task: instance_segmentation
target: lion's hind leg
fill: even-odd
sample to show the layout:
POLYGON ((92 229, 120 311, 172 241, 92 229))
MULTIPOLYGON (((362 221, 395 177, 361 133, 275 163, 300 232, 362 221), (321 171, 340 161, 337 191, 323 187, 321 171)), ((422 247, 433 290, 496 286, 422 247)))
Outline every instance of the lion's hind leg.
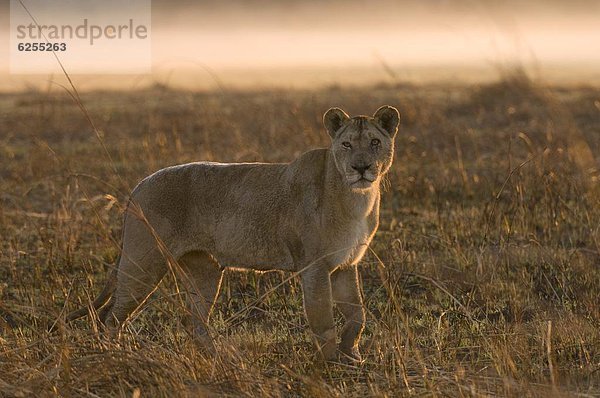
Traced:
POLYGON ((201 348, 209 350, 213 349, 212 339, 209 334, 208 325, 209 318, 220 288, 223 273, 222 269, 215 259, 209 254, 203 251, 193 251, 187 253, 180 258, 178 262, 182 269, 181 279, 187 293, 187 307, 190 323, 192 327, 192 334, 195 340, 201 348))
POLYGON ((153 248, 138 259, 131 258, 123 253, 118 267, 117 284, 114 294, 110 301, 100 313, 101 319, 112 334, 118 334, 122 326, 135 311, 143 305, 148 298, 156 289, 159 283, 167 271, 166 261, 157 248, 153 248))

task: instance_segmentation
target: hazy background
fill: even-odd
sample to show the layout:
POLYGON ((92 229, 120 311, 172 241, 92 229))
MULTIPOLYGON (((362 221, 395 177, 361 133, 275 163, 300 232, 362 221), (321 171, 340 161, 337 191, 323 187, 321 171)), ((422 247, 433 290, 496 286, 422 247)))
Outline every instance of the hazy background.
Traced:
MULTIPOLYGON (((499 71, 515 64, 525 67, 534 77, 553 83, 600 84, 600 1, 591 0, 565 1, 386 1, 270 1, 264 0, 207 2, 154 0, 152 10, 152 52, 153 74, 137 76, 76 76, 75 81, 83 90, 97 87, 126 89, 156 83, 193 88, 277 86, 290 87, 337 84, 365 84, 389 80, 421 82, 472 82, 495 78, 499 71)), ((8 75, 8 0, 3 0, 0 12, 0 90, 16 89, 53 80, 61 81, 61 76, 8 75)))

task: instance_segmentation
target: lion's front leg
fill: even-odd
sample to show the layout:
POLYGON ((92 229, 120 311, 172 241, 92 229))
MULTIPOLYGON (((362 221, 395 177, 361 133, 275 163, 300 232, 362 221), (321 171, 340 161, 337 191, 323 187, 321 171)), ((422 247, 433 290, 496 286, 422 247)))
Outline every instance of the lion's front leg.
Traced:
POLYGON ((301 280, 302 282, 304 307, 308 322, 313 333, 314 333, 317 347, 325 360, 334 360, 336 356, 336 334, 333 313, 333 305, 331 284, 329 272, 326 267, 319 267, 321 264, 314 264, 312 268, 303 272, 301 280))
POLYGON ((358 347, 359 339, 364 327, 365 317, 359 285, 357 265, 339 268, 332 274, 331 279, 333 294, 333 299, 336 305, 342 313, 345 319, 345 323, 341 332, 340 351, 346 356, 353 360, 361 361, 361 357, 358 347))

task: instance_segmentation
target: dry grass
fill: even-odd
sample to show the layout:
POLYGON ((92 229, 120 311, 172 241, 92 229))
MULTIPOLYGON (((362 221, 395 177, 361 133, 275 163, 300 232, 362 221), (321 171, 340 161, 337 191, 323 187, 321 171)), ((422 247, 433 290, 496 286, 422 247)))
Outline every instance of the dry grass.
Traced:
POLYGON ((81 94, 91 117, 101 132, 112 162, 101 148, 85 117, 67 95, 57 91, 0 95, 0 395, 141 396, 393 396, 406 395, 449 396, 597 396, 600 392, 600 214, 597 164, 592 150, 600 148, 600 90, 585 88, 544 88, 517 74, 483 87, 384 85, 368 89, 329 88, 317 91, 187 92, 160 87, 129 93, 97 92, 81 94), (259 298, 287 277, 283 274, 227 273, 214 318, 220 352, 215 358, 197 352, 185 333, 179 301, 168 278, 119 343, 105 340, 87 319, 67 326, 60 322, 66 311, 85 304, 98 292, 118 253, 122 206, 130 190, 140 178, 163 166, 195 160, 244 161, 288 161, 310 148, 329 144, 320 122, 323 111, 335 104, 352 113, 371 113, 381 104, 397 105, 403 116, 395 163, 383 201, 381 226, 361 271, 369 320, 361 346, 365 361, 358 366, 322 364, 313 359, 297 280, 259 298), (58 333, 46 333, 46 324, 58 319, 58 333))

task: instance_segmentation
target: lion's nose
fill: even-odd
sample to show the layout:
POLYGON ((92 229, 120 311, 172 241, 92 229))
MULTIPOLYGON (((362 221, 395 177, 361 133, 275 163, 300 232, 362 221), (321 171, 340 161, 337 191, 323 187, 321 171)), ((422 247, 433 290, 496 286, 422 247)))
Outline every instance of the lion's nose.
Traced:
POLYGON ((371 166, 371 164, 367 165, 353 165, 351 166, 354 170, 358 171, 362 176, 364 174, 366 170, 368 170, 371 166))

